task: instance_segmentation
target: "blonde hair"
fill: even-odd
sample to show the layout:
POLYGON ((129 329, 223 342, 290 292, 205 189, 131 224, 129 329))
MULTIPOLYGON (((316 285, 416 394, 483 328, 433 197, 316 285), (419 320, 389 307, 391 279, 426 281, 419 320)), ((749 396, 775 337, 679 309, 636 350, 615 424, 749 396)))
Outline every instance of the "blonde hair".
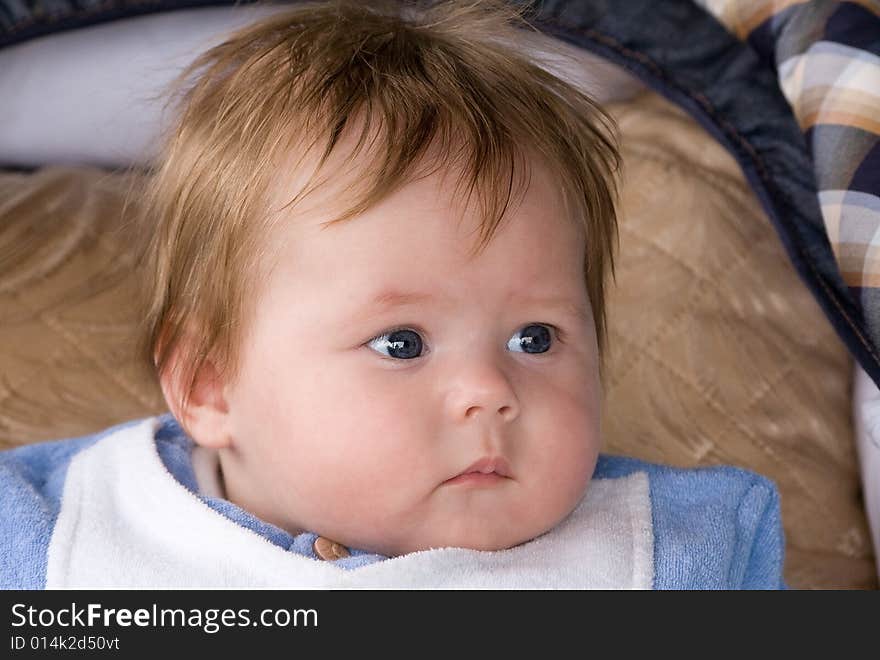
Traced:
POLYGON ((376 121, 379 160, 369 171, 367 191, 331 222, 346 221, 376 204, 403 184, 430 145, 438 145, 437 170, 459 164, 458 186, 467 185, 467 199, 476 189, 482 209, 479 251, 490 242, 515 192, 524 190, 514 183, 514 173, 528 170, 525 152, 538 154, 558 182, 569 214, 582 226, 586 237, 585 274, 602 363, 606 336, 605 283, 617 240, 615 175, 620 166, 613 121, 586 95, 519 52, 515 45, 525 29, 534 31, 524 12, 497 0, 414 3, 336 1, 299 3, 234 33, 196 59, 173 82, 169 99, 180 98, 179 117, 163 142, 157 168, 139 193, 147 233, 141 265, 146 269, 142 353, 162 376, 172 363, 178 366, 184 408, 202 367, 209 358, 226 377, 236 377, 243 332, 254 299, 255 279, 268 223, 271 184, 277 166, 298 142, 322 151, 319 170, 355 116, 365 118, 355 153, 359 152, 376 121))

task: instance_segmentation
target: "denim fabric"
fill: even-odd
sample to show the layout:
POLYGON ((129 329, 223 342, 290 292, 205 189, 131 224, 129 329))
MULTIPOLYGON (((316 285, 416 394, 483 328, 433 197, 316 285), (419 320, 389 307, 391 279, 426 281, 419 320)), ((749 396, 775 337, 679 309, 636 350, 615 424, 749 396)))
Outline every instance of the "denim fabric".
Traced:
POLYGON ((0 0, 0 49, 38 37, 81 27, 85 27, 122 18, 177 9, 238 4, 248 4, 252 0, 180 0, 0 0))
MULTIPOLYGON (((875 382, 880 384, 880 359, 873 340, 879 330, 867 326, 859 303, 842 279, 822 221, 815 176, 807 144, 779 88, 772 62, 760 58, 751 47, 726 31, 714 18, 689 0, 540 0, 512 0, 514 4, 537 6, 533 22, 544 31, 616 63, 678 105, 700 122, 736 159, 778 233, 793 264, 849 350, 875 382)), ((104 22, 120 17, 197 6, 237 4, 233 0, 0 0, 0 48, 48 33, 104 22)), ((880 301, 863 297, 861 305, 880 307, 880 301)))

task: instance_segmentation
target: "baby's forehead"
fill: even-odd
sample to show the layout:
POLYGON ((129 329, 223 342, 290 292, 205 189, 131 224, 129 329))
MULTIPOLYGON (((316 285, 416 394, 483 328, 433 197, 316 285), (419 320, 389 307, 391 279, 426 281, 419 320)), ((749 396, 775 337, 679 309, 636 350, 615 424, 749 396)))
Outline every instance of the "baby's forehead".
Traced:
POLYGON ((365 108, 361 108, 348 118, 342 131, 332 141, 329 135, 292 128, 285 130, 287 142, 273 158, 274 175, 270 183, 270 195, 276 207, 284 207, 290 202, 308 201, 300 207, 300 212, 317 209, 325 212, 334 205, 338 206, 370 192, 387 168, 400 167, 384 194, 426 176, 438 174, 443 185, 437 194, 470 203, 492 191, 515 198, 529 187, 536 174, 548 174, 550 170, 557 170, 553 175, 541 177, 546 188, 548 181, 555 195, 565 196, 558 177, 559 164, 550 162, 527 139, 510 146, 514 151, 509 174, 496 163, 486 163, 484 171, 498 174, 495 180, 476 180, 476 145, 463 136, 465 127, 446 126, 445 132, 438 127, 433 136, 414 153, 414 145, 401 144, 379 121, 366 122, 365 108))
POLYGON ((323 297, 326 305, 348 305, 352 298, 402 299, 408 291, 411 303, 467 303, 469 299, 515 304, 524 291, 544 290, 557 291, 559 296, 583 299, 583 246, 573 232, 551 227, 536 232, 533 224, 546 207, 533 202, 525 215, 512 214, 481 250, 477 217, 471 216, 469 224, 443 207, 442 200, 429 201, 423 190, 433 188, 430 179, 419 180, 400 190, 362 214, 338 224, 321 227, 321 212, 309 218, 290 217, 277 232, 276 251, 281 285, 323 297))
MULTIPOLYGON (((469 218, 483 225, 490 210, 484 203, 491 193, 499 191, 507 198, 506 213, 510 214, 527 195, 538 199, 548 215, 568 215, 568 201, 556 175, 544 160, 527 152, 510 173, 509 180, 474 180, 463 163, 452 161, 434 144, 397 177, 382 188, 377 188, 377 171, 385 164, 376 149, 363 148, 356 150, 357 144, 353 132, 345 132, 323 163, 318 148, 298 152, 294 150, 283 155, 269 186, 270 210, 303 222, 313 221, 317 223, 331 221, 356 202, 368 202, 359 210, 369 211, 378 206, 406 206, 415 218, 426 207, 441 207, 449 210, 454 226, 466 225, 469 218)), ((468 227, 457 240, 466 242, 478 227, 468 227)))
MULTIPOLYGON (((512 216, 527 214, 534 229, 531 235, 521 237, 524 244, 545 241, 560 233, 559 222, 566 223, 564 241, 584 244, 571 234, 579 229, 571 220, 558 181, 542 160, 533 157, 523 160, 520 169, 512 172, 511 182, 471 182, 462 166, 444 162, 437 143, 411 163, 410 169, 383 189, 375 189, 377 168, 383 163, 381 135, 373 134, 359 146, 360 130, 355 126, 345 130, 321 166, 323 151, 317 140, 311 148, 293 148, 281 153, 269 191, 271 233, 265 247, 270 259, 280 257, 283 250, 288 257, 311 261, 312 251, 331 252, 338 247, 365 258, 370 250, 374 261, 393 256, 408 273, 430 266, 435 273, 453 273, 489 249, 512 216), (502 185, 510 196, 502 217, 493 224, 485 202, 488 187, 502 185), (361 204, 358 212, 337 223, 341 216, 361 204), (413 234, 421 234, 424 240, 413 242, 413 234), (445 259, 431 253, 441 251, 445 259), (430 239, 430 251, 423 243, 430 239)), ((526 249, 513 250, 520 263, 539 259, 526 244, 526 249)), ((371 263, 365 272, 368 277, 376 263, 371 263)), ((328 262, 336 261, 328 254, 328 262)))
POLYGON ((325 153, 329 147, 330 138, 322 133, 288 128, 286 144, 274 155, 272 167, 275 173, 270 182, 270 196, 276 203, 286 203, 301 193, 306 192, 306 186, 314 187, 317 192, 322 189, 325 199, 319 200, 326 205, 343 191, 366 181, 375 174, 384 150, 388 148, 388 138, 378 127, 367 128, 359 113, 347 119, 345 127, 335 140, 329 153, 325 153))

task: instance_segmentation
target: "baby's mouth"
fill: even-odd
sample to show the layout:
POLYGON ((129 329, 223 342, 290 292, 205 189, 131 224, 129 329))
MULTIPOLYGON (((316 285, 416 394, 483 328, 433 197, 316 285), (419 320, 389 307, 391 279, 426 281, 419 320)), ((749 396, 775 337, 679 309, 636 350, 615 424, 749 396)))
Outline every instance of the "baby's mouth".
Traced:
POLYGON ((487 486, 497 484, 512 478, 508 462, 502 457, 483 457, 455 476, 445 481, 444 485, 477 485, 487 486))

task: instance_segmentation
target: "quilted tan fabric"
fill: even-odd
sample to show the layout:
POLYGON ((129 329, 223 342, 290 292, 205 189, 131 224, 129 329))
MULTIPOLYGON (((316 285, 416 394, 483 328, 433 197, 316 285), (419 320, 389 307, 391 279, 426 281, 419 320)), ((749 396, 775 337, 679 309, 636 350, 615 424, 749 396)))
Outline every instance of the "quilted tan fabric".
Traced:
MULTIPOLYGON (((625 166, 617 282, 610 295, 610 352, 603 425, 607 451, 675 465, 732 464, 750 468, 773 478, 780 487, 787 543, 786 580, 795 588, 876 588, 873 557, 859 490, 850 413, 851 359, 784 255, 782 247, 732 158, 692 120, 651 92, 609 108, 621 125, 625 166)), ((120 218, 123 177, 85 167, 49 167, 31 174, 0 172, 0 447, 83 434, 165 409, 150 370, 133 360, 132 339, 136 321, 132 301, 137 285, 131 271, 131 231, 120 218)))

